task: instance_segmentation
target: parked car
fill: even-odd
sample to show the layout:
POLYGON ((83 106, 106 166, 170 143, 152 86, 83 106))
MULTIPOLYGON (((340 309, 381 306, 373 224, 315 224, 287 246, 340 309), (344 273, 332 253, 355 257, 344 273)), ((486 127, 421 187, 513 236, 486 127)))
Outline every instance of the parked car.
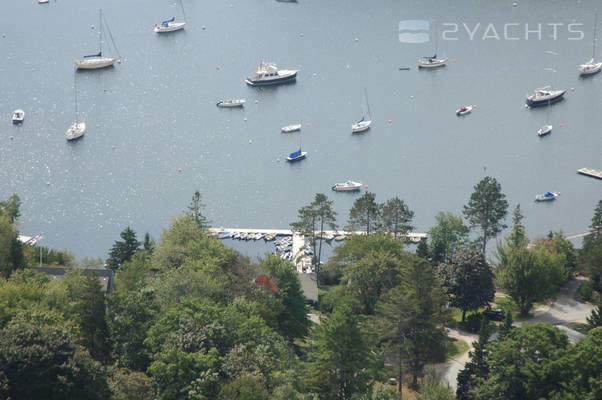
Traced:
POLYGON ((497 321, 503 321, 505 318, 505 312, 501 309, 497 309, 493 310, 491 309, 487 309, 483 311, 483 315, 490 320, 497 321))

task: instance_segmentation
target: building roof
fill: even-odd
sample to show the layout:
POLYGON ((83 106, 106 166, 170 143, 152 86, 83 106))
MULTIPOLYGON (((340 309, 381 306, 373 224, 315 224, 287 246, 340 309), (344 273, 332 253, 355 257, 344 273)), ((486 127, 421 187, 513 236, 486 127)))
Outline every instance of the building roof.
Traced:
POLYGON ((108 294, 112 292, 113 286, 113 273, 111 270, 103 269, 85 269, 75 268, 53 267, 33 267, 29 267, 38 272, 44 273, 55 278, 62 278, 67 271, 75 269, 81 271, 83 276, 90 276, 94 274, 97 274, 102 287, 104 291, 108 294))

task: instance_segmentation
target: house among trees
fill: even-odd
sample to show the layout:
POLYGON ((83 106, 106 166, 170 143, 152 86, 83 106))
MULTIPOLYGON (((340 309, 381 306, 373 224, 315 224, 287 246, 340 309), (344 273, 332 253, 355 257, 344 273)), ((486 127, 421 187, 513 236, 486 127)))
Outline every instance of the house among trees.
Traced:
MULTIPOLYGON (((86 277, 97 273, 98 278, 103 290, 108 294, 112 293, 113 287, 113 273, 111 270, 103 269, 81 269, 82 275, 86 277)), ((38 272, 40 272, 52 277, 55 279, 62 279, 67 271, 71 270, 70 268, 56 267, 36 267, 32 266, 30 268, 38 272)))

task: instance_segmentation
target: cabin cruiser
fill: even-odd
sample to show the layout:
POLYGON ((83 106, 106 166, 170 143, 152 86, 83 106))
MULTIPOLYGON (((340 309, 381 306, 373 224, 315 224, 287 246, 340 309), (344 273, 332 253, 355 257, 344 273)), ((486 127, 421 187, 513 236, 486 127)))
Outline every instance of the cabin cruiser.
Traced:
POLYGON ((22 109, 18 109, 13 112, 12 120, 13 124, 15 124, 22 123, 24 119, 24 111, 22 109))
POLYGON ((529 107, 547 105, 561 100, 567 91, 567 89, 559 90, 553 90, 548 86, 540 89, 536 89, 533 94, 526 96, 526 102, 529 107))
POLYGON ((281 128, 281 132, 284 133, 288 133, 297 131, 301 129, 301 124, 294 124, 296 125, 292 125, 286 126, 281 128))
POLYGON ((265 63, 262 61, 256 71, 254 76, 246 79, 245 82, 252 86, 270 85, 283 83, 295 80, 299 70, 280 70, 273 64, 265 63))
POLYGON ((544 125, 537 131, 538 135, 538 136, 542 137, 547 135, 551 133, 553 128, 553 126, 551 125, 544 125))
POLYGON ((361 189, 362 183, 351 181, 349 180, 343 183, 339 183, 335 184, 332 188, 332 190, 337 191, 357 191, 361 189))

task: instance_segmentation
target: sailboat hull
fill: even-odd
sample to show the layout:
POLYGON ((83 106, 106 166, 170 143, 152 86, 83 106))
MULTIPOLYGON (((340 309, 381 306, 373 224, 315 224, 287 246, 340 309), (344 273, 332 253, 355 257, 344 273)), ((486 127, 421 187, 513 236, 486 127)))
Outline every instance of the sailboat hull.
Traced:
POLYGON ((156 33, 165 33, 177 31, 183 29, 186 24, 185 22, 169 22, 167 26, 163 25, 164 24, 155 26, 154 31, 156 33))
POLYGON ((592 75, 597 73, 601 70, 602 66, 602 62, 598 63, 596 63, 586 64, 580 65, 579 68, 580 75, 592 75))
POLYGON ((363 121, 352 125, 352 133, 358 133, 363 132, 369 129, 371 125, 372 121, 363 121))
POLYGON ((97 58, 84 59, 75 61, 76 68, 79 70, 82 69, 86 70, 95 69, 100 69, 109 67, 114 65, 114 63, 119 59, 116 57, 101 57, 97 58))
POLYGON ((66 137, 67 141, 73 141, 78 139, 82 137, 84 134, 86 130, 86 126, 85 122, 81 122, 79 123, 75 123, 68 129, 66 133, 66 137))
POLYGON ((295 157, 288 156, 286 159, 287 161, 292 162, 301 160, 305 158, 307 154, 307 152, 302 152, 301 154, 295 157))

